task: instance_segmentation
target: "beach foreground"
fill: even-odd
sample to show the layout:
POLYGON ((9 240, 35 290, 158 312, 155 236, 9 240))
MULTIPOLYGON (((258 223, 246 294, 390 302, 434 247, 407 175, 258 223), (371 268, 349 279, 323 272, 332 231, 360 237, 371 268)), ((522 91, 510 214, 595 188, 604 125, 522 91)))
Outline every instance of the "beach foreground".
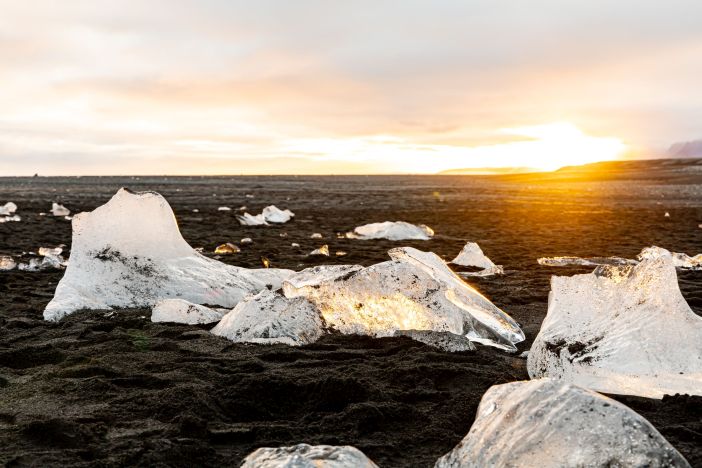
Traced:
MULTIPOLYGON (((75 213, 91 210, 107 201, 121 187, 159 191, 174 208, 184 239, 210 256, 217 245, 249 237, 254 241, 221 261, 247 267, 260 267, 263 255, 276 267, 298 270, 312 265, 338 263, 370 265, 387 259, 387 249, 407 245, 452 259, 467 241, 478 242, 488 257, 504 267, 506 275, 471 279, 470 283, 521 324, 527 338, 515 355, 480 346, 476 352, 444 353, 406 338, 384 338, 332 335, 304 348, 234 344, 207 331, 212 327, 151 323, 149 309, 78 312, 57 323, 45 322, 41 316, 63 272, 0 271, 0 395, 0 462, 12 465, 157 464, 237 465, 246 454, 259 447, 306 443, 356 446, 382 467, 430 466, 464 437, 471 426, 480 398, 491 385, 527 379, 526 360, 519 353, 528 350, 546 313, 550 276, 590 272, 592 267, 550 267, 537 265, 536 258, 548 256, 616 256, 633 258, 642 248, 653 245, 693 255, 702 252, 702 174, 693 163, 670 168, 638 167, 602 178, 568 173, 553 177, 539 175, 474 178, 458 176, 174 178, 0 178, 0 203, 15 201, 23 221, 0 224, 0 254, 15 255, 64 243, 70 249, 71 225, 64 217, 39 216, 58 201, 75 213), (342 240, 335 235, 366 223, 399 220, 430 225, 437 234, 431 241, 342 240), (254 214, 269 204, 295 211, 295 220, 279 226, 240 226, 234 215, 243 204, 254 214), (306 256, 324 244, 330 245, 331 257, 306 256)), ((694 467, 702 464, 702 397, 673 396, 658 400, 630 397, 614 397, 648 419, 694 467)), ((702 272, 678 271, 678 280, 684 297, 697 314, 702 313, 702 272)))

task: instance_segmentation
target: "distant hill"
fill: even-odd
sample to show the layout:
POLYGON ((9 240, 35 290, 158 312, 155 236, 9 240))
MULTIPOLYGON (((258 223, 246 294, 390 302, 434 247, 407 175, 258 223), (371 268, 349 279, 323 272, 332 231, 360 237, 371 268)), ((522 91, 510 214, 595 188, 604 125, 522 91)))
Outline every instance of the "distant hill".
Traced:
POLYGON ((676 143, 670 146, 668 153, 670 157, 677 158, 702 158, 702 140, 694 140, 692 141, 682 142, 676 143))
POLYGON ((486 175, 509 174, 517 174, 538 172, 541 170, 528 167, 519 167, 497 168, 483 167, 485 168, 472 168, 452 169, 439 172, 440 175, 486 175))

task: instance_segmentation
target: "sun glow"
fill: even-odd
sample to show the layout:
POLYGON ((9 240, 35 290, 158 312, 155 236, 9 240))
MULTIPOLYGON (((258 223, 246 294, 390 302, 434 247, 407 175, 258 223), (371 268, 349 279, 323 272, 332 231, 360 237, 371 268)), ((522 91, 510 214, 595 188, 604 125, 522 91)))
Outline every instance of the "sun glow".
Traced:
POLYGON ((537 170, 551 171, 565 166, 617 159, 627 147, 618 138, 589 136, 570 123, 560 122, 543 125, 501 129, 501 133, 525 138, 514 142, 468 147, 452 145, 415 144, 408 140, 392 136, 380 136, 337 139, 303 139, 287 141, 283 149, 287 153, 325 161, 333 160, 358 163, 373 168, 374 172, 433 173, 451 169, 472 168, 496 168, 525 167, 537 170))

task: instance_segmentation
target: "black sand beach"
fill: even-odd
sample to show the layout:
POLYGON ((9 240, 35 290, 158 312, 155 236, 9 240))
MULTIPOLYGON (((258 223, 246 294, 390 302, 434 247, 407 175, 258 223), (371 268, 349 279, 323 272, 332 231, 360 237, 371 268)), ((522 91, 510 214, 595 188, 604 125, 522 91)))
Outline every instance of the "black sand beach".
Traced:
MULTIPOLYGON (((528 338, 513 355, 479 345, 476 352, 448 354, 404 338, 373 339, 365 337, 329 336, 307 347, 236 345, 207 333, 208 327, 150 323, 150 310, 82 311, 56 324, 42 321, 42 312, 63 272, 0 272, 0 462, 10 466, 140 465, 145 466, 236 466, 254 448, 301 443, 355 445, 382 467, 430 466, 467 434, 482 394, 492 385, 528 378, 525 359, 517 356, 531 345, 546 312, 550 276, 589 272, 591 268, 556 268, 537 265, 537 257, 562 255, 634 257, 643 247, 654 245, 689 254, 702 253, 702 167, 692 161, 676 164, 652 162, 605 173, 572 172, 495 177, 434 176, 312 177, 210 177, 0 178, 0 203, 16 202, 22 222, 0 224, 0 254, 14 255, 71 242, 71 222, 38 213, 48 212, 52 201, 60 202, 77 214, 104 204, 119 187, 158 191, 171 203, 184 237, 191 245, 212 253, 216 245, 251 236, 253 243, 221 261, 256 268, 264 255, 277 267, 299 269, 318 263, 356 263, 368 265, 385 260, 387 249, 407 244, 452 259, 467 241, 478 242, 489 258, 505 267, 506 275, 468 281, 521 324, 528 338), (431 241, 398 242, 337 239, 336 234, 368 222, 399 220, 430 225, 437 234, 431 241), (233 215, 242 204, 255 214, 269 203, 296 212, 295 220, 282 226, 241 227, 233 215), (323 244, 349 253, 346 257, 308 258, 305 254, 323 244), (323 233, 324 239, 309 239, 313 232, 323 233), (217 212, 219 206, 231 206, 232 212, 217 212)), ((658 400, 629 397, 615 397, 648 419, 694 466, 702 466, 702 397, 674 396, 658 400)), ((694 312, 702 314, 702 272, 678 272, 680 288, 694 312)))

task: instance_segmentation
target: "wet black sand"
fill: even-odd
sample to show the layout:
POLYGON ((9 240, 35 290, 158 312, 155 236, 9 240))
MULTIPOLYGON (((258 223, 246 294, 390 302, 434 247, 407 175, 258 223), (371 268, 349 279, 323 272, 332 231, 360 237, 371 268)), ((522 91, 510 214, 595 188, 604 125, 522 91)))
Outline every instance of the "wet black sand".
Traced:
MULTIPOLYGON (((0 462, 11 466, 86 465, 237 465, 245 454, 258 447, 304 443, 349 444, 358 447, 381 466, 430 466, 468 432, 481 396, 491 385, 527 378, 524 359, 482 346, 474 353, 444 354, 405 338, 378 339, 332 335, 309 347, 235 345, 206 333, 207 328, 150 323, 148 310, 121 311, 110 316, 98 311, 80 312, 57 324, 43 322, 41 314, 62 272, 0 272, 0 462)), ((452 258, 467 240, 477 241, 489 257, 506 268, 504 277, 472 280, 472 284, 522 324, 528 338, 519 351, 528 349, 545 314, 550 275, 584 272, 588 269, 540 267, 535 258, 548 255, 633 256, 649 244, 691 254, 702 253, 702 173, 690 165, 609 176, 602 180, 564 180, 539 176, 477 179, 466 177, 114 178, 0 179, 0 203, 17 202, 23 222, 0 224, 0 253, 14 254, 70 242, 70 222, 37 215, 58 200, 74 211, 90 210, 103 203, 121 186, 160 191, 173 205, 186 241, 210 251, 223 242, 251 237, 255 242, 223 261, 257 267, 263 254, 276 266, 297 269, 313 264, 304 254, 326 242, 332 251, 345 250, 349 256, 321 260, 327 263, 374 263, 386 259, 385 251, 393 246, 411 245, 452 258), (431 225, 438 234, 432 241, 401 243, 336 239, 335 235, 365 222, 400 220, 431 225), (235 209, 244 204, 255 214, 270 203, 296 212, 295 221, 279 227, 242 227, 234 220, 235 209), (323 241, 308 238, 314 231, 326 235, 323 241), (216 212, 218 206, 232 206, 234 212, 216 212)), ((629 397, 617 398, 647 418, 695 466, 702 466, 702 398, 677 396, 660 401, 629 397)), ((679 273, 680 288, 694 311, 702 313, 702 273, 679 273)))

